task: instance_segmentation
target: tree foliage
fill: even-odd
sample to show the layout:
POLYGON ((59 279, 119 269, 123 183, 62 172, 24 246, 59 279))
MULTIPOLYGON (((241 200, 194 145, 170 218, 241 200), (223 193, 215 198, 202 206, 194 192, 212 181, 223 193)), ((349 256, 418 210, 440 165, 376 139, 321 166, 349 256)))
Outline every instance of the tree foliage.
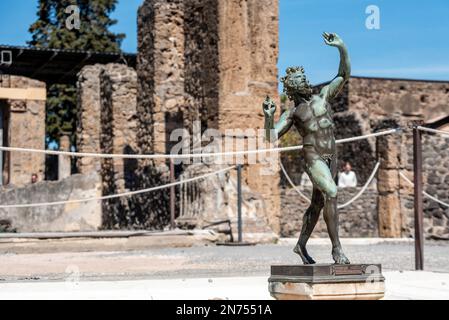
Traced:
MULTIPOLYGON (((111 13, 115 10, 117 0, 39 0, 37 13, 38 19, 28 28, 33 38, 27 43, 31 46, 39 48, 60 49, 100 52, 120 52, 120 46, 125 34, 117 34, 110 31, 110 27, 116 24, 116 20, 110 18, 111 13), (67 24, 68 19, 79 12, 79 28, 67 24), (77 12, 72 11, 70 6, 76 6, 77 12)), ((70 135, 74 141, 76 110, 76 91, 75 84, 54 84, 49 87, 48 91, 46 124, 47 132, 47 141, 58 141, 61 135, 70 135)))

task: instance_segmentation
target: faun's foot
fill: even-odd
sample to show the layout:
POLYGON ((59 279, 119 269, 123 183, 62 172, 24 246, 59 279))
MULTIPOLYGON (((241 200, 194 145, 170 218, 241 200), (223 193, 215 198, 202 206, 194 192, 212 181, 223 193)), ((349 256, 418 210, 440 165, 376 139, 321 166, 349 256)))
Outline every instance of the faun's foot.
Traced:
POLYGON ((305 265, 310 264, 315 264, 316 262, 309 256, 305 247, 306 246, 301 246, 298 244, 294 247, 293 251, 300 256, 300 257, 305 265))
POLYGON ((332 255, 335 262, 335 264, 350 264, 350 262, 348 258, 346 257, 341 248, 337 247, 332 250, 332 255))

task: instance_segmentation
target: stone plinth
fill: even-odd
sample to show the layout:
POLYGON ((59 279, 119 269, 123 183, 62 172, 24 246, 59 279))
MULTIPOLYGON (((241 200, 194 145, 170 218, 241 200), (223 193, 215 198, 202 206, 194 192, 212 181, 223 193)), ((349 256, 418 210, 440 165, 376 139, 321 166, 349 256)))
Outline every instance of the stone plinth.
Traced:
MULTIPOLYGON (((100 228, 102 223, 101 208, 101 203, 97 201, 87 201, 85 202, 46 207, 46 206, 27 208, 0 208, 0 220, 6 221, 9 226, 9 229, 19 233, 42 232, 69 232, 96 231, 100 228)), ((0 189, 0 203, 5 204, 22 204, 46 202, 66 201, 91 197, 97 197, 101 196, 101 189, 100 178, 97 173, 93 172, 88 175, 82 174, 76 174, 59 181, 43 181, 21 187, 7 188, 0 189)))
POLYGON ((271 295, 278 300, 378 300, 383 298, 385 293, 384 278, 381 273, 381 265, 377 264, 372 265, 366 264, 334 265, 326 264, 320 265, 295 265, 271 266, 271 276, 269 279, 269 290, 271 295))

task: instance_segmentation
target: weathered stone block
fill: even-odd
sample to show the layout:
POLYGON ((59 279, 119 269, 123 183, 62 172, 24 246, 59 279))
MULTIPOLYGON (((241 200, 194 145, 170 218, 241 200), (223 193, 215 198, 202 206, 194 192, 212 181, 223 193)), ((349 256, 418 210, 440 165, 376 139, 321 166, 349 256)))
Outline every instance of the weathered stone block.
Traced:
MULTIPOLYGON (((0 219, 11 221, 11 228, 19 232, 60 232, 93 231, 97 230, 102 226, 101 207, 99 201, 89 201, 85 202, 63 205, 27 208, 18 208, 0 209, 0 219)), ((91 197, 97 197, 101 196, 101 186, 99 177, 94 171, 87 175, 74 175, 60 181, 45 181, 19 188, 1 190, 0 195, 0 200, 2 204, 22 204, 75 200, 91 197)))
POLYGON ((398 190, 399 188, 399 175, 397 170, 389 170, 381 169, 378 173, 378 191, 381 193, 385 193, 394 192, 398 190))
POLYGON ((379 195, 378 199, 378 203, 379 235, 382 237, 392 238, 401 237, 401 227, 402 223, 400 199, 397 193, 390 193, 383 195, 379 195))

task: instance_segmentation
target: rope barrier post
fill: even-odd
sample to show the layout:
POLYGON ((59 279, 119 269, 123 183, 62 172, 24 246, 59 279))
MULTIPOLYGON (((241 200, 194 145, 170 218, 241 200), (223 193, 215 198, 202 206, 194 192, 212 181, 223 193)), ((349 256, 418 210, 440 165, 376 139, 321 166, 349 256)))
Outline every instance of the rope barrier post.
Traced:
POLYGON ((237 200, 238 220, 238 242, 241 243, 243 239, 242 232, 242 181, 241 183, 242 175, 242 165, 238 164, 240 165, 237 165, 237 200))
MULTIPOLYGON (((175 187, 173 184, 170 188, 170 225, 171 229, 175 229, 175 187)), ((174 183, 175 181, 174 168, 174 163, 173 159, 170 158, 170 183, 174 183)))
POLYGON ((413 126, 413 151, 414 173, 414 213, 415 241, 415 270, 423 270, 423 209, 423 190, 422 167, 422 148, 421 133, 418 126, 413 126))

